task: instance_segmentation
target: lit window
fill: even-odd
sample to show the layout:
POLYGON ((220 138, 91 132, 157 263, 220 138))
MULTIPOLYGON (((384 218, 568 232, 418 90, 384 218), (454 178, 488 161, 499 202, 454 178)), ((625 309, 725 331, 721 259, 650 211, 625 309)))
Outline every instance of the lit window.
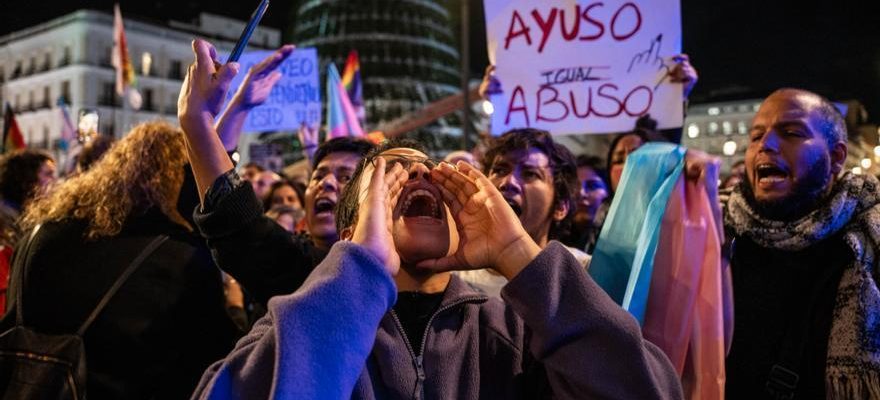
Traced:
POLYGON ((719 129, 719 126, 717 122, 710 122, 708 125, 708 132, 711 136, 712 135, 717 133, 719 129))
POLYGON ((716 116, 720 114, 720 108, 716 107, 710 107, 707 112, 708 112, 708 115, 716 116))
POLYGON ((726 135, 731 135, 733 132, 732 123, 729 121, 723 121, 722 124, 722 130, 725 136, 726 135))
POLYGON ((150 76, 151 67, 152 61, 152 57, 150 53, 145 51, 142 55, 142 75, 145 76, 150 76))
POLYGON ((700 132, 699 126, 695 123, 691 123, 688 127, 687 132, 689 138, 696 138, 699 136, 700 132))
POLYGON ((490 116, 494 113, 494 107, 490 101, 484 100, 481 105, 482 110, 485 115, 490 116))
POLYGON ((725 156, 732 156, 737 153, 736 152, 737 148, 737 144, 736 142, 732 140, 728 140, 723 144, 723 148, 722 151, 725 156))
POLYGON ((748 133, 748 127, 745 121, 739 121, 737 124, 737 129, 738 133, 744 135, 748 133))

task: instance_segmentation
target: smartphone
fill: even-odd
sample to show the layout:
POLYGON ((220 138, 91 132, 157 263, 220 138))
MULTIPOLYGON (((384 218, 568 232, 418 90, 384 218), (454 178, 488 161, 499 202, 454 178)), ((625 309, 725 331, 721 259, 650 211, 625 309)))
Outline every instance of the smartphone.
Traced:
POLYGON ((245 27, 239 39, 226 62, 237 62, 246 47, 250 37, 265 13, 269 4, 269 0, 262 0, 252 15, 248 23, 245 27))
POLYGON ((99 115, 97 110, 85 108, 80 110, 78 118, 78 139, 81 143, 87 140, 98 132, 99 122, 99 115))

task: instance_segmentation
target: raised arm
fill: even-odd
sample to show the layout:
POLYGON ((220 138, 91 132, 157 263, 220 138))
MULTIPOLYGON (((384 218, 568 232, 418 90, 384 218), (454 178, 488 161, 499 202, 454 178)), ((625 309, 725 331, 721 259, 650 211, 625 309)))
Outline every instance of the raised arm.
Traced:
POLYGON ((226 139, 222 140, 215 129, 214 118, 222 105, 230 82, 239 67, 235 63, 222 66, 216 61, 216 53, 209 43, 197 39, 192 44, 197 60, 190 68, 179 97, 179 119, 187 139, 187 147, 201 202, 195 216, 195 222, 211 249, 218 266, 236 279, 242 287, 264 305, 271 296, 291 293, 301 285, 322 254, 316 254, 308 241, 291 235, 263 214, 262 206, 249 185, 240 181, 234 171, 223 141, 236 142, 248 110, 266 100, 272 87, 280 76, 275 70, 293 50, 292 46, 284 46, 250 70, 218 126, 226 139))
POLYGON ((391 204, 395 203, 407 175, 399 165, 385 173, 384 160, 380 160, 359 211, 357 224, 351 242, 343 241, 336 244, 329 255, 295 294, 277 297, 270 302, 268 315, 257 322, 252 330, 225 359, 218 362, 207 370, 193 397, 197 399, 251 399, 284 398, 300 399, 349 398, 373 345, 380 320, 396 301, 396 288, 392 279, 399 269, 399 263, 388 226, 391 204))
POLYGON ((204 203, 204 194, 214 181, 225 172, 232 169, 233 165, 214 128, 214 121, 221 108, 232 79, 239 71, 239 63, 219 64, 215 48, 209 43, 200 39, 196 39, 191 43, 195 54, 195 61, 189 68, 178 99, 178 117, 186 138, 188 155, 192 166, 201 201, 204 203))

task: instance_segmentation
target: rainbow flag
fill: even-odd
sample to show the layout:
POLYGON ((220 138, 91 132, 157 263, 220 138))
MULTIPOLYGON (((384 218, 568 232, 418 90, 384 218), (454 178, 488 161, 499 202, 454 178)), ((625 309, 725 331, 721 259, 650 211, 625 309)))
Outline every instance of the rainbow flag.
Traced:
POLYGON ((17 123, 11 105, 7 102, 5 106, 3 133, 2 153, 10 152, 19 149, 25 148, 26 146, 22 133, 17 123))
POLYGON ((351 50, 347 59, 342 76, 342 83, 345 88, 360 123, 364 126, 366 119, 363 97, 363 85, 360 73, 360 69, 359 58, 357 50, 351 50))
POLYGON ((333 63, 329 64, 328 69, 326 86, 327 96, 327 110, 328 140, 333 138, 349 136, 360 137, 364 136, 364 134, 346 90, 342 83, 337 69, 333 63))

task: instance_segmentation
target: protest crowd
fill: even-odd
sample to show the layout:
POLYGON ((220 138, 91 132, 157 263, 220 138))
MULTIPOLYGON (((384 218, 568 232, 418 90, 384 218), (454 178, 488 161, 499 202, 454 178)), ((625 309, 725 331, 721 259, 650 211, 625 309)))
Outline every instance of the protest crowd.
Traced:
MULTIPOLYGON (((50 154, 26 148, 0 156, 0 297, 0 387, 4 398, 61 398, 36 366, 5 356, 73 334, 88 363, 75 365, 66 390, 95 399, 375 399, 380 398, 447 399, 580 398, 649 399, 880 399, 880 294, 876 259, 880 245, 880 181, 845 169, 848 132, 842 115, 828 99, 807 89, 783 88, 768 94, 753 118, 745 160, 722 177, 718 158, 680 146, 681 129, 662 130, 646 115, 630 130, 613 136, 605 158, 571 153, 546 130, 521 125, 484 140, 479 147, 432 155, 421 143, 400 137, 377 141, 355 136, 327 139, 314 127, 303 126, 298 134, 310 173, 303 181, 253 163, 237 165, 233 158, 247 113, 267 100, 281 64, 298 49, 286 44, 246 72, 235 62, 221 63, 211 42, 196 38, 192 43, 193 59, 178 97, 178 124, 156 121, 135 125, 122 139, 89 142, 72 171, 60 171, 50 154), (245 75, 240 87, 229 86, 236 75, 245 75)), ((699 76, 687 55, 679 54, 666 75, 685 103, 699 76)), ((478 93, 485 99, 513 88, 496 76, 496 65, 488 68, 478 93)))

